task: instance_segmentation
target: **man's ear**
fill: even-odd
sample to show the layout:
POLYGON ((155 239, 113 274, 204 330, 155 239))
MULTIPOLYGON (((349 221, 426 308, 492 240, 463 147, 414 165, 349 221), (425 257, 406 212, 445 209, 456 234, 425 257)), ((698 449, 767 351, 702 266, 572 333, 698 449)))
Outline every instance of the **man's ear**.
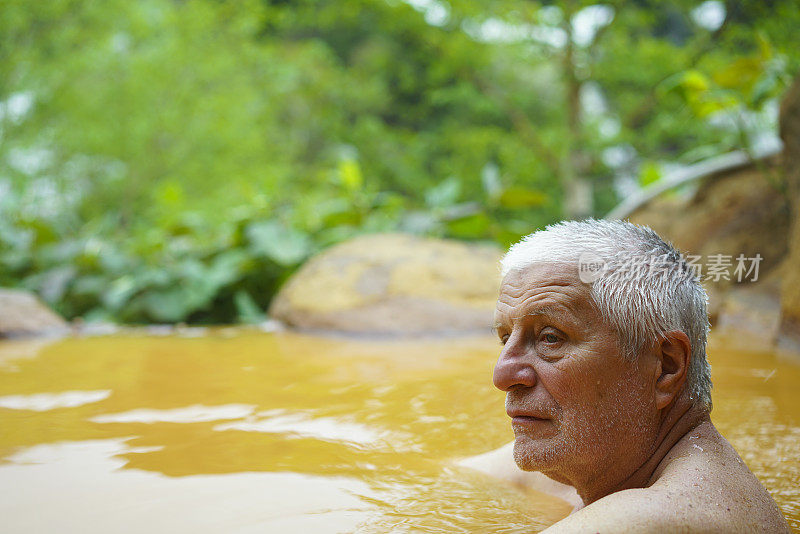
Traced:
POLYGON ((680 393, 686 380, 691 359, 691 344, 686 334, 678 330, 666 332, 656 345, 656 357, 658 361, 659 376, 656 377, 655 392, 655 399, 657 408, 662 409, 670 404, 680 393))

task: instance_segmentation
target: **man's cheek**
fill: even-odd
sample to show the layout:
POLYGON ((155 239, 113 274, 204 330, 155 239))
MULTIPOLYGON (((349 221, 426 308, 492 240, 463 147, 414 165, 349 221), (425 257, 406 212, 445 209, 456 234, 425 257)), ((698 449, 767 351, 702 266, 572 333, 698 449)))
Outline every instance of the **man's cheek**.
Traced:
POLYGON ((551 393, 562 405, 571 405, 588 406, 606 397, 608 387, 599 376, 599 372, 586 372, 582 369, 578 370, 572 369, 555 369, 552 382, 556 385, 551 393))

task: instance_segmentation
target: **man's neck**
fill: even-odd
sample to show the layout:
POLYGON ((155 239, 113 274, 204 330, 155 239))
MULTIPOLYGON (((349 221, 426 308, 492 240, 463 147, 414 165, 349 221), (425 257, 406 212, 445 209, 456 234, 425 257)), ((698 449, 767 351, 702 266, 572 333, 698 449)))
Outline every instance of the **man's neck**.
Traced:
POLYGON ((698 407, 686 396, 682 396, 671 406, 665 409, 657 436, 645 460, 628 476, 622 480, 618 482, 597 480, 585 485, 574 485, 585 505, 589 504, 609 494, 627 489, 648 487, 653 484, 663 470, 659 468, 673 447, 692 430, 705 421, 710 421, 707 409, 698 407))

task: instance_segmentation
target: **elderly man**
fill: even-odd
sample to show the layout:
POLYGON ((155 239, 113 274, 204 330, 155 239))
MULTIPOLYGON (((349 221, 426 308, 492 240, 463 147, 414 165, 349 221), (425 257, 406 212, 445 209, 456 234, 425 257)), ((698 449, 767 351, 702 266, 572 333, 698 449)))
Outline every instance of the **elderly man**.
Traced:
POLYGON ((494 385, 507 393, 506 409, 514 431, 513 457, 519 469, 512 465, 510 445, 463 463, 571 500, 576 506, 574 513, 551 527, 547 532, 788 532, 788 526, 771 497, 711 422, 710 371, 705 352, 707 331, 706 294, 678 253, 648 228, 625 222, 589 220, 556 224, 527 237, 511 248, 502 261, 503 279, 495 313, 496 331, 503 347, 494 371, 494 385))

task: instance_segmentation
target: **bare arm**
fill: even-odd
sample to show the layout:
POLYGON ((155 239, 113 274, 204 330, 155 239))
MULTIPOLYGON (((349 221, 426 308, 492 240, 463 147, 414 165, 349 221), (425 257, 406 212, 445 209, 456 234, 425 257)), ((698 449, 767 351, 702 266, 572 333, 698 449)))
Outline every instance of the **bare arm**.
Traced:
POLYGON ((669 503, 663 503, 648 490, 627 490, 612 494, 581 509, 554 524, 543 532, 549 534, 588 532, 621 534, 673 532, 727 532, 720 525, 704 524, 695 517, 693 522, 674 514, 665 514, 663 510, 669 510, 669 503))
POLYGON ((462 459, 457 462, 459 465, 473 469, 531 490, 539 491, 559 498, 566 501, 575 507, 583 506, 583 504, 574 488, 551 479, 539 472, 530 472, 522 471, 516 464, 513 458, 513 447, 515 443, 511 442, 499 448, 480 455, 462 459))

